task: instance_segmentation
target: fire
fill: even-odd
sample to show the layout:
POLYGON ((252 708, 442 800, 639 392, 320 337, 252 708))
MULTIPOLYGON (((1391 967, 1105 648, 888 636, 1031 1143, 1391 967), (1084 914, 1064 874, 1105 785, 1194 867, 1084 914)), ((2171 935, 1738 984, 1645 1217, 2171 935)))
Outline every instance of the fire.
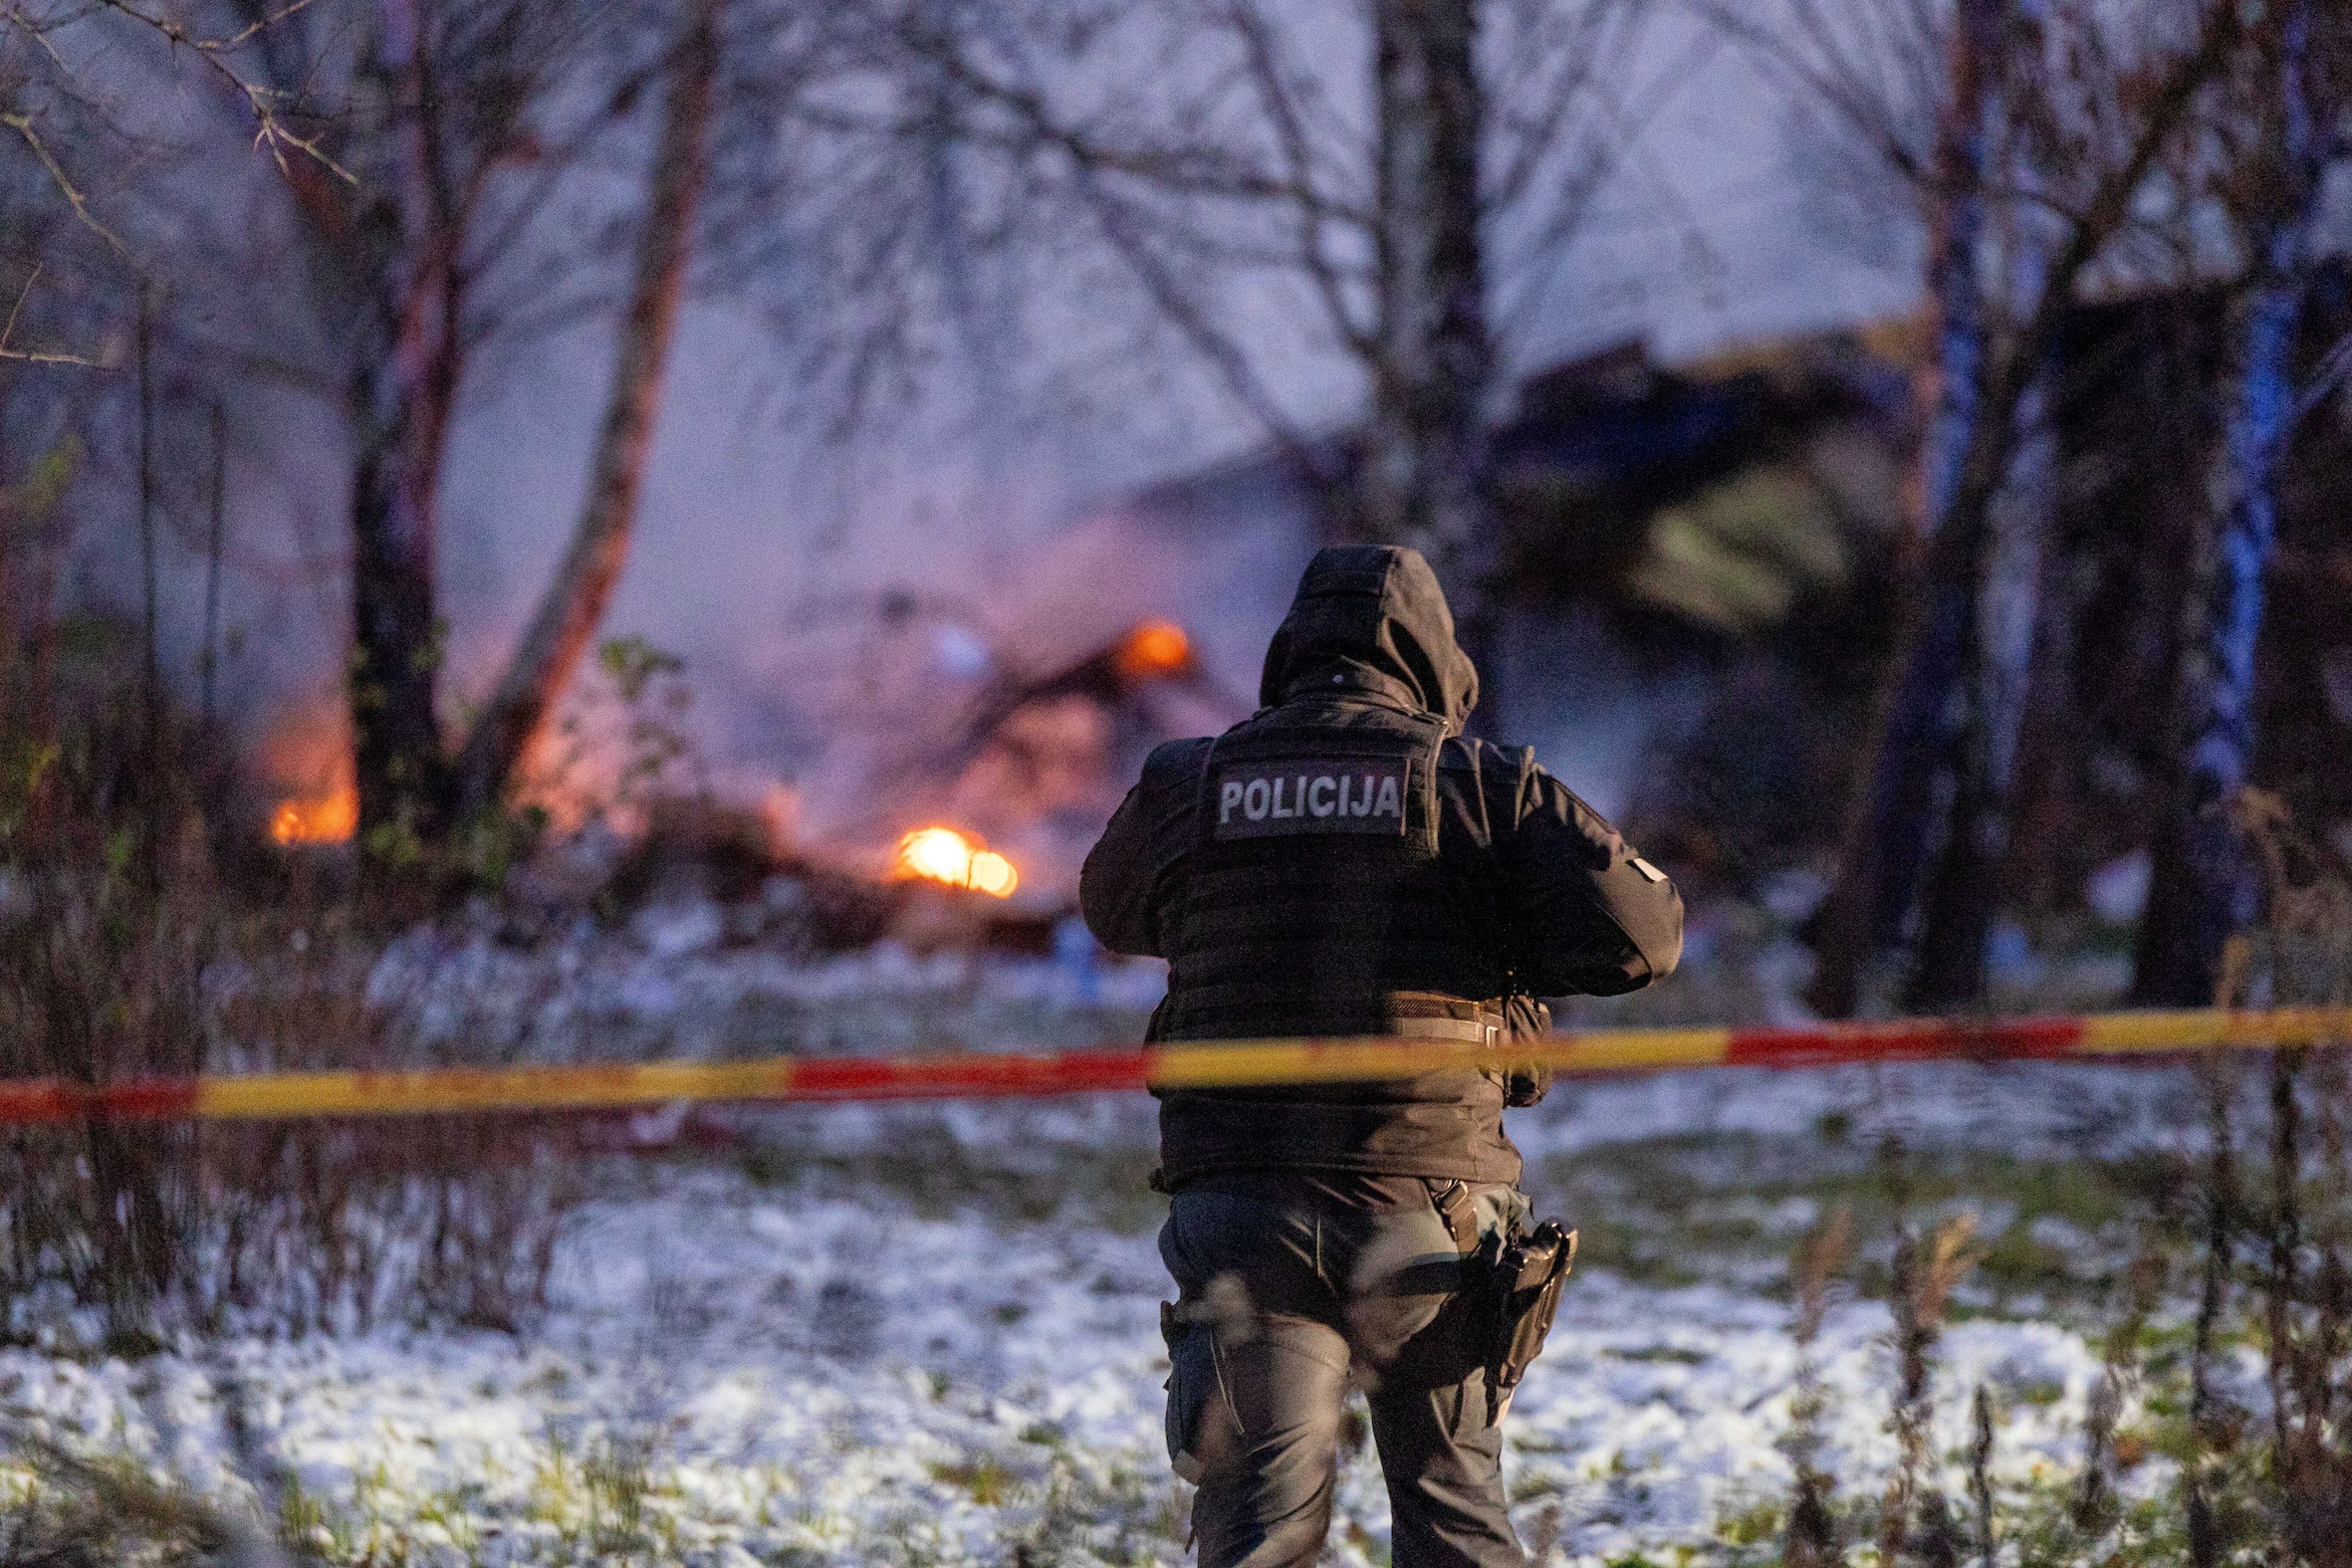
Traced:
POLYGON ((893 875, 900 878, 921 878, 977 890, 999 898, 1009 896, 1019 884, 1018 871, 1005 856, 982 847, 955 829, 933 826, 910 831, 900 840, 893 865, 893 875))
POLYGON ((1145 679, 1178 675, 1190 667, 1192 657, 1188 635, 1181 626, 1166 620, 1150 620, 1134 626, 1119 643, 1114 656, 1120 673, 1131 679, 1145 679))
POLYGON ((346 842, 354 834, 357 812, 356 790, 347 786, 322 797, 286 799, 274 810, 270 824, 271 838, 281 846, 346 842))

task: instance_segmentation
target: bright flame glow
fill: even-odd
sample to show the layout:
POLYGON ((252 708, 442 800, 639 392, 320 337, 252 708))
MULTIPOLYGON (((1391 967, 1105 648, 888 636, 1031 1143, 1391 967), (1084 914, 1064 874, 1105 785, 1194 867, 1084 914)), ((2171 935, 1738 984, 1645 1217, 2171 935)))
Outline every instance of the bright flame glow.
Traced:
POLYGON ((1018 885, 1018 872, 1007 858, 994 851, 983 849, 975 852, 971 860, 970 885, 995 897, 1008 897, 1018 885))
POLYGON ((1190 666, 1191 654, 1188 635, 1181 626, 1164 619, 1141 622, 1131 629, 1119 643, 1115 657, 1120 672, 1133 680, 1179 675, 1190 666))
POLYGON ((893 875, 900 878, 921 878, 973 889, 1001 898, 1009 896, 1019 884, 1018 870, 1002 854, 980 847, 960 832, 944 827, 927 827, 908 832, 899 843, 893 866, 893 875))
POLYGON ((355 831, 357 811, 356 790, 345 787, 323 797, 286 799, 275 809, 270 822, 270 836, 281 846, 348 842, 355 831))

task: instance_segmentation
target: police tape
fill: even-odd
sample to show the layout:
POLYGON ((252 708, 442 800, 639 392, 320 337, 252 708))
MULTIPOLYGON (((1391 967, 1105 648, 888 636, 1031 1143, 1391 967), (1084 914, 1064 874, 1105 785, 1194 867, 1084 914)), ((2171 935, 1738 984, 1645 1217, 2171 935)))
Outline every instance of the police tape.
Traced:
POLYGON ((1561 1033, 1505 1047, 1394 1037, 1226 1041, 1047 1053, 973 1052, 881 1058, 783 1057, 734 1062, 299 1072, 123 1081, 96 1086, 53 1079, 0 1081, 0 1126, 100 1119, 134 1121, 336 1118, 443 1114, 605 1111, 684 1102, 797 1102, 1053 1096, 1087 1092, 1221 1088, 1400 1078, 1451 1068, 1542 1065, 1560 1074, 1604 1074, 1716 1067, 1789 1068, 1882 1061, 2019 1061, 2146 1056, 2219 1047, 2286 1048, 2352 1039, 2352 1007, 2257 1011, 2180 1010, 2000 1019, 1943 1018, 1760 1028, 1619 1029, 1561 1033))

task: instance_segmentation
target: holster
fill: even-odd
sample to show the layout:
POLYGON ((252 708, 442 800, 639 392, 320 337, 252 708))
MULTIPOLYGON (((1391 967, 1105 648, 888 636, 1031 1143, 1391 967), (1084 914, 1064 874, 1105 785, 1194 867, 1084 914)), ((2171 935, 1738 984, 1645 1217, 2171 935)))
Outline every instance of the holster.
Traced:
POLYGON ((1486 1319, 1489 1406, 1499 1422, 1518 1383, 1542 1349, 1575 1257, 1578 1235, 1555 1221, 1544 1221, 1531 1232, 1506 1241, 1499 1232, 1490 1235, 1480 1253, 1485 1275, 1482 1293, 1486 1319))

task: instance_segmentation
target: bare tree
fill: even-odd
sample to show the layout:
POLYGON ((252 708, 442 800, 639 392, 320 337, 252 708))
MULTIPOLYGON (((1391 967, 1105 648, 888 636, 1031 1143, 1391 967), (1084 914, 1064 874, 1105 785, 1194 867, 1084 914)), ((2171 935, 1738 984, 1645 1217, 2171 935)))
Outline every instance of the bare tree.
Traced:
MULTIPOLYGON (((664 8, 617 0, 318 0, 282 13, 261 0, 231 0, 252 21, 224 57, 260 83, 237 100, 268 111, 289 166, 288 231, 308 289, 288 291, 283 262, 214 282, 226 294, 256 271, 244 333, 196 342, 224 373, 257 374, 328 397, 348 416, 352 438, 352 656, 349 674, 361 844, 371 863, 410 861, 473 813, 496 802, 574 671, 624 566, 679 309, 697 251, 712 252, 721 284, 741 289, 755 275, 789 295, 810 281, 813 234, 886 231, 906 207, 859 189, 813 201, 820 180, 800 173, 823 151, 788 108, 832 41, 804 0, 738 0, 724 41, 719 0, 697 0, 680 26, 664 8), (618 352, 579 528, 482 716, 455 747, 438 698, 442 640, 434 560, 441 460, 462 392, 488 351, 573 325, 611 306, 620 319, 618 352), (666 110, 657 135, 638 140, 625 127, 646 88, 667 79, 666 110), (633 246, 633 267, 607 266, 633 246), (641 182, 642 207, 620 193, 641 182)), ((778 322, 783 336, 860 341, 877 316, 851 326, 778 322)), ((845 304, 882 291, 861 280, 827 296, 845 304)), ((222 234, 223 250, 253 261, 242 234, 222 234)))
POLYGON ((2255 777, 2254 679, 2269 565, 2276 539, 2281 469, 2305 398, 2298 382, 2298 329, 2312 284, 2326 172, 2352 150, 2352 31, 2336 8, 2285 0, 2264 9, 2244 55, 2237 85, 2243 144, 2233 150, 2231 190, 2246 267, 2234 318, 2228 415, 2209 490, 2217 504, 2200 536, 2182 614, 2171 756, 2177 769, 2158 823, 2147 912, 2141 926, 2133 991, 2138 1001, 2178 1006, 2212 1005, 2227 941, 2255 920, 2258 881, 2227 808, 2255 777))
POLYGON ((2194 161, 2200 118, 2240 44, 2244 23, 2236 4, 2208 0, 2119 13, 2088 0, 2014 9, 1987 0, 1962 0, 1950 22, 1899 6, 1904 25, 1866 38, 1949 63, 1936 90, 1933 140, 1921 147, 1915 71, 1858 53, 1814 0, 1793 0, 1779 28, 1745 8, 1712 6, 1711 14, 1823 107, 1917 194, 1930 236, 1929 291, 1938 320, 1932 426, 1923 453, 1923 516, 1912 548, 1902 640, 1886 674, 1823 923, 1811 1001, 1829 1014, 1853 1010, 1871 962, 1891 948, 1909 948, 1902 989, 1910 1004, 1940 1008, 1980 998, 2008 791, 1995 720, 2001 701, 1987 647, 1985 613, 1995 508, 2026 433, 2022 412, 2065 315, 2089 288, 2177 273, 2187 262, 2198 190, 2183 168, 2194 161))
POLYGON ((688 272, 696 210, 710 167, 710 127, 719 74, 721 0, 693 0, 676 51, 665 121, 654 157, 632 285, 583 516, 571 546, 496 691, 469 735, 457 765, 456 807, 464 814, 496 803, 530 744, 574 674, 625 564, 664 380, 664 368, 688 272))
MULTIPOLYGON (((1432 557, 1474 629, 1497 558, 1486 480, 1498 361, 1497 274, 1554 259, 1586 216, 1625 126, 1605 75, 1626 58, 1645 9, 1635 0, 1364 0, 1353 6, 1273 9, 1256 0, 1112 0, 1073 17, 1065 7, 952 10, 934 3, 866 8, 868 60, 912 59, 959 100, 959 135, 1115 259, 1129 287, 1288 461, 1332 531, 1416 544, 1432 557), (1332 440, 1284 383, 1301 353, 1333 352, 1353 368, 1366 412, 1360 440, 1332 440), (1505 226, 1528 254, 1494 252, 1505 226), (1311 322, 1305 342, 1285 329, 1311 322)), ((817 106, 841 127, 913 137, 926 123, 912 106, 885 112, 837 100, 817 106)))
POLYGON ((160 696, 155 642, 158 494, 153 461, 157 406, 156 303, 169 286, 199 270, 167 243, 165 191, 201 158, 236 149, 248 133, 278 166, 330 167, 319 148, 280 119, 277 103, 241 66, 270 18, 215 34, 188 25, 176 15, 119 0, 93 5, 61 0, 31 0, 0 11, 0 625, 8 639, 0 652, 0 724, 25 756, 42 755, 54 739, 51 697, 59 577, 80 515, 92 509, 82 477, 95 467, 134 468, 141 564, 146 732, 152 741, 160 696), (242 107, 241 134, 203 140, 148 110, 144 66, 165 49, 196 62, 203 79, 242 107))
POLYGON ((1491 533, 1484 516, 1486 470, 1484 437, 1495 356, 1487 322, 1480 169, 1485 120, 1475 55, 1478 8, 1473 0, 1373 0, 1374 97, 1376 106, 1376 351, 1366 357, 1374 413, 1363 459, 1362 505, 1367 533, 1416 545, 1452 576, 1467 618, 1478 620, 1492 568, 1491 533))
POLYGON ((91 417, 121 377, 94 373, 108 330, 123 321, 123 305, 136 294, 137 270, 100 180, 104 170, 140 151, 56 51, 51 35, 63 20, 45 13, 0 19, 0 257, 6 323, 0 327, 0 729, 8 733, 0 755, 0 837, 15 832, 33 802, 33 781, 52 738, 50 702, 56 584, 65 532, 64 502, 91 417))
POLYGON ((218 346, 231 367, 286 357, 285 341, 296 342, 299 374, 338 400, 351 429, 352 650, 349 679, 362 845, 376 858, 407 859, 448 821, 451 772, 436 702, 444 632, 434 581, 440 467, 459 396, 479 350, 496 338, 573 319, 594 299, 578 250, 560 251, 542 231, 632 96, 643 69, 629 65, 622 9, 586 0, 327 0, 284 15, 265 0, 233 0, 250 25, 270 22, 251 39, 256 74, 279 120, 321 150, 321 160, 289 162, 292 238, 306 282, 297 324, 257 309, 253 339, 218 346))

